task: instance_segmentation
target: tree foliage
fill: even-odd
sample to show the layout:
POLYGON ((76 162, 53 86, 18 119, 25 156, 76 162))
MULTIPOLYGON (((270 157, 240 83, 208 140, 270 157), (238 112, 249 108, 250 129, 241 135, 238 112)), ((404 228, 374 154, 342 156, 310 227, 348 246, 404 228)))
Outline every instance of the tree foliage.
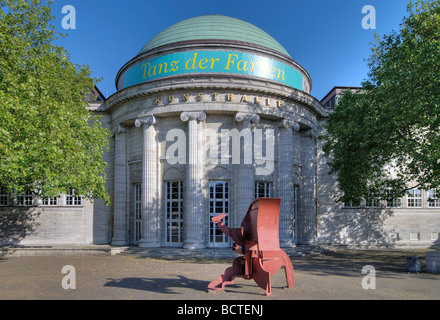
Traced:
POLYGON ((19 193, 30 190, 42 196, 52 197, 73 190, 78 194, 90 199, 109 199, 104 186, 106 164, 102 159, 102 153, 107 148, 109 133, 107 129, 102 128, 98 118, 87 109, 88 104, 84 99, 95 85, 88 67, 73 64, 69 59, 67 51, 53 42, 60 37, 51 23, 54 19, 51 13, 52 0, 45 4, 38 0, 0 0, 0 176, 0 184, 5 186, 10 190, 15 189, 19 193))
POLYGON ((357 92, 345 91, 326 124, 328 134, 323 136, 325 152, 332 157, 330 166, 333 172, 337 173, 338 184, 344 195, 340 200, 351 201, 372 195, 383 199, 391 196, 387 190, 393 190, 391 197, 401 197, 410 187, 418 187, 424 189, 438 188, 440 184, 440 0, 420 1, 408 3, 408 16, 404 18, 399 32, 394 31, 381 39, 376 35, 368 61, 369 65, 368 77, 357 92))

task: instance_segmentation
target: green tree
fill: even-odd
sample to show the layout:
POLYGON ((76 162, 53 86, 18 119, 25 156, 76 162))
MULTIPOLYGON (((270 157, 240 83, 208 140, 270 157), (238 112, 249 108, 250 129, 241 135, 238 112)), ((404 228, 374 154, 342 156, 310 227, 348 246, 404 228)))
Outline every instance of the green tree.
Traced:
POLYGON ((39 0, 0 0, 0 184, 5 186, 10 190, 15 189, 19 193, 30 190, 41 196, 52 197, 73 190, 78 194, 90 199, 104 199, 107 203, 109 199, 104 185, 106 164, 102 159, 102 152, 108 148, 109 131, 101 126, 99 119, 87 109, 88 104, 84 99, 95 85, 88 67, 73 64, 69 59, 67 51, 54 43, 61 35, 56 32, 52 22, 54 18, 51 14, 52 0, 45 3, 39 0))
POLYGON ((399 32, 394 31, 380 39, 376 34, 372 49, 372 53, 368 59, 369 67, 368 77, 357 92, 345 91, 325 125, 328 134, 324 135, 324 151, 331 156, 331 171, 337 173, 338 184, 344 195, 338 200, 347 201, 354 201, 362 197, 366 198, 371 195, 384 199, 391 195, 386 191, 392 189, 391 197, 400 197, 411 187, 416 186, 423 189, 439 188, 440 184, 440 0, 420 1, 408 3, 408 16, 404 18, 399 32))

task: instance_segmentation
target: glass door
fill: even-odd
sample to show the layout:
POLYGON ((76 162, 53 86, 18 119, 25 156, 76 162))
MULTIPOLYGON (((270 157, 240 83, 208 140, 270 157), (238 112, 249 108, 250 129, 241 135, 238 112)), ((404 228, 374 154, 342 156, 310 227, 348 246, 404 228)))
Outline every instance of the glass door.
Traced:
POLYGON ((170 181, 166 183, 166 215, 165 220, 166 238, 165 242, 167 246, 174 246, 178 247, 183 245, 183 181, 170 181))
POLYGON ((229 247, 229 237, 224 234, 217 226, 216 224, 211 221, 211 217, 216 216, 220 214, 225 213, 225 219, 224 217, 223 222, 227 227, 229 223, 229 214, 230 210, 229 205, 229 181, 210 181, 209 184, 209 247, 229 247))

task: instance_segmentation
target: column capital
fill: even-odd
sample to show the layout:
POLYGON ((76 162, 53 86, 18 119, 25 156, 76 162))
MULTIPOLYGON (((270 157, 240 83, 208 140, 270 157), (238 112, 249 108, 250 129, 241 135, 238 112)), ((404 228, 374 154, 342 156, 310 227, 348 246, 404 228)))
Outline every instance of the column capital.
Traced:
POLYGON ((119 125, 111 131, 112 136, 116 136, 114 135, 124 133, 126 132, 126 127, 121 124, 117 124, 119 125))
POLYGON ((139 118, 138 117, 135 121, 135 126, 137 127, 141 127, 139 126, 145 125, 150 126, 156 123, 156 118, 152 115, 150 115, 145 117, 139 118))
POLYGON ((260 119, 259 115, 258 115, 254 113, 248 113, 240 112, 235 115, 236 122, 248 122, 259 123, 260 119))
POLYGON ((184 111, 180 116, 180 119, 183 121, 195 120, 202 121, 206 120, 206 113, 202 111, 188 112, 184 111))
POLYGON ((283 119, 283 120, 279 122, 279 127, 283 129, 292 129, 292 127, 294 131, 299 131, 300 129, 300 125, 296 122, 292 120, 287 119, 283 119))

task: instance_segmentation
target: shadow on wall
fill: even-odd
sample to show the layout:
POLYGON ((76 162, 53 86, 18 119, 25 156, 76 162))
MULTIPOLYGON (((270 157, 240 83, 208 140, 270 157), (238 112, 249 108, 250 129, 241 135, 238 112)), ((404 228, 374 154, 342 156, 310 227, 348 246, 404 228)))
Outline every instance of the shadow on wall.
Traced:
MULTIPOLYGON (((321 150, 318 154, 318 166, 317 170, 318 186, 318 228, 318 242, 324 244, 372 246, 393 246, 399 240, 396 236, 396 232, 391 225, 386 225, 385 221, 394 215, 393 208, 379 207, 365 207, 341 208, 341 204, 336 202, 335 199, 343 195, 338 186, 336 174, 330 174, 330 168, 328 164, 330 160, 321 150)), ((319 148, 322 148, 322 141, 318 140, 319 148)))
MULTIPOLYGON (((437 237, 437 241, 436 239, 429 248, 430 249, 434 249, 438 251, 440 251, 440 237, 438 239, 437 237)), ((440 234, 438 235, 440 236, 440 234)))
POLYGON ((350 245, 373 246, 392 246, 398 239, 394 236, 395 232, 390 227, 386 228, 384 222, 393 215, 393 210, 389 208, 344 208, 346 209, 333 210, 327 214, 320 217, 320 242, 331 244, 350 245))
POLYGON ((41 212, 37 207, 6 207, 1 209, 0 210, 0 256, 5 255, 10 247, 19 246, 20 242, 27 236, 34 233, 40 224, 36 221, 41 212))

